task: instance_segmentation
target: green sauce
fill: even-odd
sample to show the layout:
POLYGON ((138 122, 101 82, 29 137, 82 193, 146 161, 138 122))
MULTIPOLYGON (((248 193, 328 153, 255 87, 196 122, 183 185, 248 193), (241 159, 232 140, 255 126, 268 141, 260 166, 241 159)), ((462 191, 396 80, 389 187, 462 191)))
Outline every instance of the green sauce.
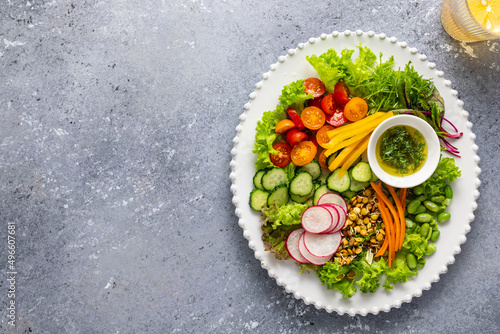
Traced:
POLYGON ((419 170, 423 165, 427 156, 427 145, 425 140, 419 131, 409 126, 395 126, 386 130, 380 137, 376 146, 376 152, 377 160, 382 169, 388 173, 395 176, 407 176, 412 174, 419 170))

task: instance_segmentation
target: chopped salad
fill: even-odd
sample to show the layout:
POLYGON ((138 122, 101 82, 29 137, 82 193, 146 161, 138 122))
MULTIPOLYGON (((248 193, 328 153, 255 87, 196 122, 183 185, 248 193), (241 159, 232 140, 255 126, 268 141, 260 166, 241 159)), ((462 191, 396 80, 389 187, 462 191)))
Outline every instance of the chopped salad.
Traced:
POLYGON ((338 290, 346 299, 352 297, 357 291, 374 292, 381 286, 390 291, 396 283, 403 283, 418 273, 436 249, 435 241, 440 237, 439 225, 447 222, 451 217, 447 209, 454 195, 450 184, 461 175, 453 157, 442 156, 434 174, 422 184, 409 189, 397 189, 380 181, 372 171, 366 157, 366 150, 371 133, 384 119, 402 114, 410 114, 424 119, 433 127, 441 141, 442 150, 459 158, 459 150, 450 143, 462 135, 444 116, 444 102, 432 81, 419 75, 409 62, 403 69, 396 69, 393 56, 382 62, 382 53, 378 58, 369 48, 359 45, 357 58, 353 59, 354 50, 345 49, 339 54, 332 48, 323 54, 305 57, 319 76, 294 81, 284 87, 275 110, 266 111, 257 125, 254 146, 257 171, 253 179, 254 187, 250 195, 250 207, 262 213, 262 238, 266 250, 272 252, 277 259, 295 261, 302 271, 313 271, 326 288, 338 290), (445 130, 444 125, 451 127, 452 131, 445 130))

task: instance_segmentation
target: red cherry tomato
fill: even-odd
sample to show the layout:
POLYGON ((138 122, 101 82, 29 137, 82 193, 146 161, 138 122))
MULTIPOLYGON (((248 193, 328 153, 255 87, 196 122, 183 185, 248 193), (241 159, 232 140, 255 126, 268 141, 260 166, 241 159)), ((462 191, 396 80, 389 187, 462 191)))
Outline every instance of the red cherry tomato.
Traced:
POLYGON ((319 145, 316 137, 316 133, 312 133, 308 136, 308 140, 312 142, 316 147, 317 149, 319 145))
POLYGON ((321 96, 316 98, 307 100, 307 105, 309 106, 313 106, 321 109, 322 107, 322 102, 323 96, 321 96))
POLYGON ((288 108, 286 111, 291 120, 293 121, 295 125, 299 130, 303 130, 305 126, 304 125, 300 117, 296 111, 292 108, 288 108))
POLYGON ((332 115, 331 115, 326 119, 326 123, 330 124, 331 126, 338 127, 346 123, 346 119, 344 115, 343 111, 337 111, 337 112, 332 115))
POLYGON ((345 106, 349 101, 350 92, 349 91, 348 87, 344 82, 340 81, 335 84, 333 96, 334 94, 334 99, 337 105, 345 106))
POLYGON ((300 131, 294 132, 293 132, 289 137, 287 132, 287 143, 292 147, 296 146, 300 142, 308 139, 308 137, 306 133, 300 131))
POLYGON ((313 77, 307 79, 305 79, 303 84, 304 86, 305 92, 308 94, 312 94, 314 98, 316 98, 322 96, 325 92, 325 86, 321 80, 313 77))
POLYGON ((321 108, 324 112, 325 114, 332 115, 336 112, 336 105, 335 101, 334 96, 333 94, 327 94, 321 101, 321 108))
POLYGON ((270 159, 273 164, 277 167, 284 167, 286 166, 290 163, 291 159, 291 149, 289 145, 285 143, 281 142, 280 142, 273 144, 273 148, 279 152, 278 154, 270 154, 270 159))

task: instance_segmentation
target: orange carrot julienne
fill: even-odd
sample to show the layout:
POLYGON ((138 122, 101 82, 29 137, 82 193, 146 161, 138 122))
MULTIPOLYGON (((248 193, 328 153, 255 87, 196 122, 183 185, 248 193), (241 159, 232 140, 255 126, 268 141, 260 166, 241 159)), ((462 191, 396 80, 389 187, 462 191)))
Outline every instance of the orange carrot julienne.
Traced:
POLYGON ((384 202, 384 203, 388 208, 394 220, 393 222, 395 231, 395 239, 394 241, 396 246, 399 242, 400 232, 400 224, 399 217, 394 207, 387 197, 382 191, 381 185, 379 185, 380 196, 379 196, 384 202))
POLYGON ((404 214, 402 206, 400 200, 392 186, 388 185, 386 185, 390 192, 393 198, 396 205, 398 217, 399 227, 399 234, 397 240, 396 246, 396 250, 400 249, 402 245, 405 231, 404 220, 404 214))
POLYGON ((381 196, 386 196, 382 192, 381 186, 375 184, 375 183, 371 182, 371 186, 375 191, 379 200, 378 202, 378 206, 382 219, 384 222, 386 234, 388 253, 388 267, 392 267, 391 261, 393 260, 393 254, 395 254, 394 244, 395 244, 394 240, 395 234, 393 229, 393 225, 391 216, 381 196))

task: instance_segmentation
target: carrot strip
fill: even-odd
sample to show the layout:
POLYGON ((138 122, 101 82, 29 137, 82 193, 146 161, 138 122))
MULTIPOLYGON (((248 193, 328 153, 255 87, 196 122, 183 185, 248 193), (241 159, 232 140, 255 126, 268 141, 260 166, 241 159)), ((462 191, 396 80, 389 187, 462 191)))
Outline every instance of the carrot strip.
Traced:
POLYGON ((383 255, 387 249, 388 247, 389 239, 387 235, 387 233, 385 237, 384 236, 384 241, 381 247, 378 252, 374 255, 374 257, 378 257, 383 255))
POLYGON ((390 211, 394 220, 395 234, 395 239, 394 241, 396 246, 399 242, 400 230, 400 226, 399 217, 396 211, 396 210, 392 204, 382 191, 381 184, 380 186, 380 196, 379 196, 384 202, 390 211))
POLYGON ((381 187, 372 182, 371 181, 371 186, 375 191, 379 200, 377 204, 383 221, 385 226, 386 238, 387 242, 388 254, 389 254, 388 259, 388 266, 390 267, 392 266, 391 262, 393 258, 393 252, 395 255, 394 244, 394 236, 393 225, 392 221, 391 216, 381 196, 386 196, 383 195, 381 187))
POLYGON ((403 241, 405 230, 405 226, 403 225, 405 220, 404 217, 404 213, 400 200, 392 186, 391 186, 387 184, 388 185, 386 185, 390 192, 393 198, 396 205, 397 210, 399 227, 398 230, 399 234, 397 238, 396 249, 397 251, 401 248, 403 241))

